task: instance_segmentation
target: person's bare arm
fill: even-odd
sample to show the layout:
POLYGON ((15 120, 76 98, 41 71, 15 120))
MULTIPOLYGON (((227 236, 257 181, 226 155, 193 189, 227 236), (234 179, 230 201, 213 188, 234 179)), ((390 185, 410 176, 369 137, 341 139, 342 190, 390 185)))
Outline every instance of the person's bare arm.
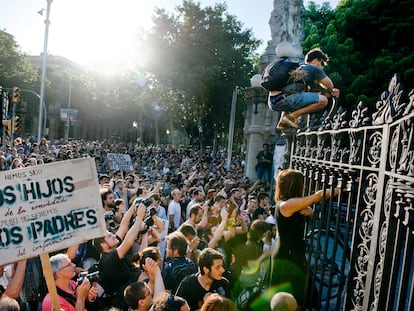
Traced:
POLYGON ((76 244, 71 246, 67 249, 66 253, 68 257, 72 260, 76 257, 76 254, 79 247, 79 244, 76 244))
POLYGON ((128 210, 126 214, 123 216, 119 227, 116 233, 116 235, 122 239, 124 238, 129 229, 130 222, 137 208, 138 207, 136 207, 132 205, 128 210))
POLYGON ((148 231, 147 245, 152 245, 153 243, 157 243, 161 242, 161 236, 160 232, 156 229, 152 227, 150 227, 149 226, 148 231))
POLYGON ((18 262, 11 280, 10 281, 5 290, 4 294, 12 298, 16 299, 19 297, 21 289, 23 285, 25 275, 26 265, 26 260, 22 260, 18 262))
POLYGON ((236 234, 243 234, 247 232, 248 230, 247 224, 245 219, 241 214, 237 216, 237 219, 240 225, 236 227, 236 234))
MULTIPOLYGON (((309 196, 304 197, 292 198, 286 201, 280 202, 280 210, 281 214, 285 217, 290 217, 295 213, 306 209, 313 204, 322 201, 323 197, 323 190, 320 190, 309 196)), ((326 190, 325 199, 330 199, 330 190, 326 190)), ((339 193, 339 188, 334 188, 334 196, 337 196, 339 193)))
POLYGON ((160 268, 159 267, 157 262, 150 258, 146 258, 144 267, 147 272, 149 276, 149 284, 148 284, 152 291, 154 297, 165 290, 164 282, 162 277, 160 268))
POLYGON ((221 222, 214 232, 213 236, 209 242, 208 245, 209 248, 215 248, 223 236, 224 230, 228 217, 228 213, 224 208, 221 212, 221 218, 222 218, 221 222))
POLYGON ((196 229, 199 230, 204 229, 208 224, 208 209, 209 207, 207 202, 205 202, 202 207, 203 211, 203 215, 201 221, 197 224, 196 225, 196 229))
POLYGON ((153 215, 152 218, 156 227, 156 231, 157 229, 159 233, 163 232, 165 228, 165 224, 164 223, 157 215, 153 215))
POLYGON ((85 277, 83 281, 76 289, 76 301, 75 310, 78 311, 84 311, 85 309, 85 301, 89 291, 90 287, 90 283, 88 279, 86 278, 85 277))
POLYGON ((125 238, 122 242, 117 248, 117 251, 119 258, 123 258, 128 251, 132 246, 136 239, 140 230, 141 230, 143 222, 142 220, 143 220, 146 210, 146 208, 144 204, 140 204, 137 208, 137 212, 134 224, 132 226, 128 231, 126 234, 125 238))
POLYGON ((326 77, 319 81, 319 85, 323 88, 328 90, 332 90, 332 89, 334 86, 332 81, 327 75, 326 77))

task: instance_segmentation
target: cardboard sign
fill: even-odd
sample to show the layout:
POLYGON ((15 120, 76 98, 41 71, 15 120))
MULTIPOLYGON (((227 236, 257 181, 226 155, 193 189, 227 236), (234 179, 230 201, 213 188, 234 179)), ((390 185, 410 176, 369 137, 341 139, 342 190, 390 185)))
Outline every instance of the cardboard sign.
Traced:
POLYGON ((104 213, 101 200, 95 163, 94 158, 83 158, 5 171, 0 172, 0 264, 8 263, 46 253, 59 250, 96 237, 104 236, 106 231, 105 226, 104 213))
POLYGON ((107 156, 109 162, 109 166, 111 170, 132 171, 133 171, 133 166, 131 158, 129 154, 124 154, 108 153, 107 156))

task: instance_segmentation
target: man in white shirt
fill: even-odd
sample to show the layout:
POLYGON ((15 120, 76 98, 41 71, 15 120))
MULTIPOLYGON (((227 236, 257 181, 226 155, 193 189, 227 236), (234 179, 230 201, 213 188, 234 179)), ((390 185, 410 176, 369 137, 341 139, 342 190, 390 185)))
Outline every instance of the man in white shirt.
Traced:
POLYGON ((174 231, 180 226, 181 222, 181 206, 179 202, 180 202, 182 195, 181 191, 178 189, 173 189, 171 193, 172 198, 169 204, 168 208, 169 226, 170 232, 174 231))
POLYGON ((200 203, 201 200, 203 199, 204 195, 203 191, 196 187, 192 187, 190 190, 191 197, 191 201, 187 204, 186 211, 186 220, 188 220, 190 216, 190 210, 193 205, 200 203))

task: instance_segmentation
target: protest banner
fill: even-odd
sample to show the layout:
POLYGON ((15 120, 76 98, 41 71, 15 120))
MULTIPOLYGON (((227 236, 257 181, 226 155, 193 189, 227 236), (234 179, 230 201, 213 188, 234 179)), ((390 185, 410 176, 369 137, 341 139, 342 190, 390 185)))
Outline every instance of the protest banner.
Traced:
POLYGON ((84 241, 105 235, 106 229, 98 182, 95 162, 93 158, 83 158, 5 171, 0 172, 0 264, 4 264, 46 253, 56 251, 84 241))
POLYGON ((107 157, 109 164, 110 169, 112 170, 129 171, 133 171, 133 166, 131 158, 129 154, 107 153, 107 157))

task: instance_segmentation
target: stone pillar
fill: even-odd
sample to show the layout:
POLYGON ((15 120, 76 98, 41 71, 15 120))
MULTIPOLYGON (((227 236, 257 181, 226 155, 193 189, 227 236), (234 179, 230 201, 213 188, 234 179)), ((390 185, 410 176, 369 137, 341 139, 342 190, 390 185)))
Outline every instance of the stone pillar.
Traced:
MULTIPOLYGON (((272 40, 268 42, 268 46, 259 61, 259 73, 252 78, 252 87, 242 90, 244 96, 247 104, 247 110, 245 115, 244 136, 244 140, 246 143, 246 160, 245 175, 254 180, 257 178, 255 168, 257 162, 256 157, 258 153, 262 148, 263 143, 267 143, 271 146, 278 146, 274 150, 277 157, 280 158, 285 140, 279 131, 275 129, 281 114, 268 109, 267 104, 268 91, 260 87, 260 82, 261 74, 266 66, 273 61, 278 58, 286 56, 295 61, 303 61, 303 51, 301 46, 303 39, 303 26, 301 18, 304 9, 303 0, 273 0, 274 6, 269 22, 272 40), (289 48, 285 47, 289 44, 289 48)), ((283 167, 289 164, 286 152, 280 161, 274 161, 283 167)), ((291 148, 287 148, 287 153, 291 148)))
POLYGON ((252 87, 241 90, 247 102, 247 110, 245 115, 244 134, 246 145, 246 158, 245 175, 252 180, 256 180, 257 177, 255 167, 257 162, 256 157, 259 151, 262 150, 263 143, 267 143, 271 146, 273 145, 274 131, 277 115, 268 109, 267 102, 268 92, 264 89, 260 87, 252 87))

